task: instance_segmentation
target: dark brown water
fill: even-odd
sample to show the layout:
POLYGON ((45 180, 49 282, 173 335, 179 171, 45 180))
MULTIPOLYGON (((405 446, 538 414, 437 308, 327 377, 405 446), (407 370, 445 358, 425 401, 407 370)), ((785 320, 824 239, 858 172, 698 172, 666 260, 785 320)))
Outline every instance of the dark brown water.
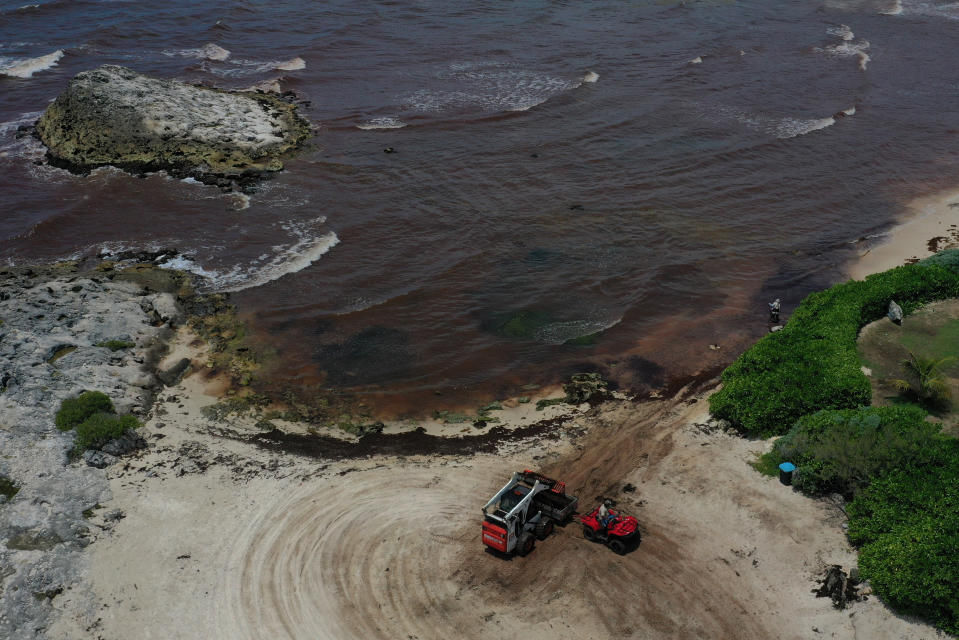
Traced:
POLYGON ((526 382, 552 383, 573 370, 599 366, 628 386, 650 387, 727 361, 765 328, 764 302, 780 296, 787 312, 804 294, 835 280, 862 238, 885 230, 908 199, 956 183, 959 142, 958 8, 947 2, 539 2, 302 2, 160 3, 56 1, 21 10, 20 2, 0 4, 0 66, 24 76, 23 61, 63 51, 55 66, 39 61, 32 77, 0 77, 0 260, 18 263, 94 254, 103 250, 174 247, 190 258, 173 263, 209 276, 209 289, 229 290, 262 339, 285 357, 276 381, 350 389, 396 411, 517 391, 526 382), (108 169, 83 177, 31 163, 43 154, 35 142, 13 138, 17 124, 31 122, 76 72, 104 63, 120 63, 144 72, 233 88, 275 78, 313 103, 304 112, 319 127, 311 149, 249 199, 158 175, 142 180, 108 169), (600 332, 588 345, 566 342, 600 332))

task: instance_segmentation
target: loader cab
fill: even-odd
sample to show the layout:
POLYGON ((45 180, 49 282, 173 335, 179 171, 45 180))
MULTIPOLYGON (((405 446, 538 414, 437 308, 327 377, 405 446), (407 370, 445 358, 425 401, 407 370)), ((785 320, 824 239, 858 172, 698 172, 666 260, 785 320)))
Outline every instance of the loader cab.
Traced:
POLYGON ((499 505, 499 509, 508 514, 513 509, 530 493, 530 488, 522 485, 517 485, 511 490, 505 493, 501 498, 499 505))

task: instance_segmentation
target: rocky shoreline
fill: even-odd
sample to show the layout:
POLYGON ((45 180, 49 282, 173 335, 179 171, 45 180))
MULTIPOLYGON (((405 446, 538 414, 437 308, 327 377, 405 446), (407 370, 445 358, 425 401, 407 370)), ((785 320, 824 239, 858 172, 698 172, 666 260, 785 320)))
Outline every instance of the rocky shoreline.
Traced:
POLYGON ((83 550, 91 540, 88 511, 111 497, 106 473, 82 460, 69 461, 73 435, 56 429, 53 416, 62 401, 86 389, 106 392, 118 410, 144 416, 162 385, 154 370, 182 316, 173 294, 138 283, 135 278, 101 271, 82 271, 73 263, 44 267, 0 269, 0 476, 8 477, 19 490, 14 500, 0 506, 0 579, 0 636, 13 639, 42 637, 57 606, 57 596, 80 585, 87 567, 83 550))
POLYGON ((117 260, 88 264, 68 262, 51 265, 0 269, 0 481, 8 481, 17 493, 10 499, 0 490, 0 637, 23 640, 61 636, 48 630, 59 621, 69 620, 71 637, 81 637, 95 627, 102 603, 89 587, 89 544, 111 533, 126 511, 108 505, 116 502, 110 479, 134 477, 136 482, 204 473, 212 467, 225 469, 234 481, 288 474, 294 459, 301 474, 309 476, 332 460, 357 461, 377 456, 460 455, 541 439, 555 442, 582 434, 582 427, 568 418, 574 406, 549 406, 508 424, 463 437, 461 424, 431 426, 430 431, 398 424, 355 433, 313 427, 276 418, 264 420, 266 400, 242 385, 257 365, 250 354, 230 347, 236 321, 224 296, 195 294, 189 275, 155 266, 163 252, 110 256, 117 260), (74 433, 58 431, 53 418, 62 401, 86 391, 99 391, 108 395, 118 413, 131 413, 147 425, 80 455, 71 455, 74 433), (224 397, 207 396, 203 388, 211 379, 224 397), (180 380, 190 374, 190 391, 185 391, 180 380), (262 406, 242 394, 251 394, 262 406))

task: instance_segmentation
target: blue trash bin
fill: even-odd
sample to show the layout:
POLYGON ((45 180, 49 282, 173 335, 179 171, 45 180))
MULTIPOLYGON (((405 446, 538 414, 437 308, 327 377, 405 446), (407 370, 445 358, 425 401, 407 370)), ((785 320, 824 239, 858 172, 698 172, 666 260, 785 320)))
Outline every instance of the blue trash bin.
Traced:
POLYGON ((794 464, 790 462, 784 462, 779 465, 780 473, 780 482, 785 485, 791 485, 793 472, 794 472, 796 468, 794 464))

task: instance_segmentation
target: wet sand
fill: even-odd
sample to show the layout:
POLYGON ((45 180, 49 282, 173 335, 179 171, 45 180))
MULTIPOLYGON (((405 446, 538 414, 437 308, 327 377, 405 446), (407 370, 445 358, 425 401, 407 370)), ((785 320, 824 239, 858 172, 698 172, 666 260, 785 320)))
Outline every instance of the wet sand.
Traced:
POLYGON ((850 278, 857 279, 898 266, 923 259, 941 250, 959 246, 959 191, 952 189, 911 201, 906 205, 900 223, 878 238, 870 239, 870 244, 861 251, 858 259, 848 266, 847 273, 850 278))

